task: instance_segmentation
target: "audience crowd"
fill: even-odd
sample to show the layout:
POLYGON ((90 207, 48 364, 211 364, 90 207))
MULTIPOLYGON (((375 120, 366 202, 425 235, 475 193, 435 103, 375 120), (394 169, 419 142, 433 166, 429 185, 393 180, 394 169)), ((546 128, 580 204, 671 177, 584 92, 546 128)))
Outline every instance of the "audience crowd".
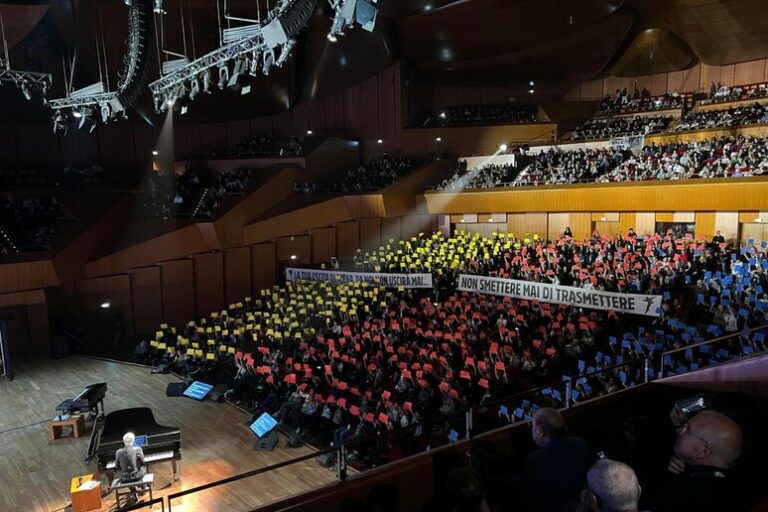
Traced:
POLYGON ((616 90, 615 96, 606 95, 600 103, 600 114, 622 114, 644 112, 658 110, 677 109, 685 107, 685 97, 681 95, 676 91, 657 97, 652 97, 650 91, 644 87, 642 93, 635 88, 634 93, 630 98, 626 88, 622 90, 616 90))
POLYGON ((281 140, 277 140, 270 134, 261 134, 247 137, 242 141, 231 146, 222 147, 198 156, 204 156, 212 158, 262 158, 296 156, 300 156, 304 154, 303 142, 297 136, 291 136, 287 139, 281 140))
POLYGON ((563 151, 553 149, 534 155, 534 162, 520 173, 514 181, 512 186, 546 185, 569 184, 590 181, 594 181, 620 164, 626 158, 621 150, 609 148, 599 149, 582 149, 563 151))
POLYGON ((768 84, 761 84, 749 87, 741 85, 730 87, 721 83, 715 84, 715 82, 711 82, 709 98, 700 101, 701 105, 743 100, 756 100, 762 98, 768 97, 768 84))
POLYGON ((444 180, 433 188, 437 191, 448 190, 481 189, 491 188, 508 185, 511 185, 517 174, 518 167, 512 163, 500 164, 490 164, 467 171, 465 161, 459 163, 455 172, 450 178, 444 180))
POLYGON ((762 175, 768 173, 768 145, 764 137, 740 136, 699 141, 674 143, 658 146, 654 144, 644 147, 639 155, 630 154, 620 165, 597 179, 601 182, 640 181, 647 180, 671 180, 701 178, 745 177, 762 175))
POLYGON ((10 254, 28 251, 38 251, 50 249, 51 239, 57 234, 57 224, 66 218, 65 212, 55 196, 22 197, 9 195, 0 209, 0 254, 10 254))
POLYGON ((429 127, 442 127, 511 124, 537 123, 535 108, 530 105, 511 103, 506 105, 479 105, 450 107, 443 110, 435 116, 429 118, 425 124, 429 127))
POLYGON ((663 131, 668 127, 672 120, 672 116, 636 116, 634 117, 608 118, 597 118, 586 122, 573 130, 570 135, 570 139, 575 140, 581 140, 602 139, 622 136, 635 135, 643 135, 663 131))
POLYGON ((756 124, 768 123, 768 106, 755 103, 751 105, 745 105, 718 110, 703 111, 691 112, 684 117, 677 126, 675 126, 674 131, 686 131, 710 128, 732 127, 756 124))
POLYGON ((213 174, 200 171, 188 166, 184 173, 171 175, 152 173, 142 193, 140 211, 141 216, 156 218, 169 218, 179 216, 213 217, 222 200, 231 196, 242 196, 251 183, 253 170, 245 168, 213 174))
POLYGON ((498 165, 490 165, 468 173, 460 166, 451 178, 436 186, 436 190, 451 190, 467 188, 489 188, 505 186, 557 185, 588 182, 610 182, 707 178, 749 177, 768 174, 768 140, 764 137, 745 136, 741 135, 715 138, 700 141, 680 142, 658 145, 654 143, 644 146, 636 155, 633 151, 610 148, 565 150, 554 148, 533 155, 531 164, 515 175, 516 169, 498 165))
POLYGON ((162 325, 155 338, 137 349, 138 359, 208 382, 228 384, 228 397, 255 409, 273 414, 282 424, 318 444, 333 445, 363 438, 377 439, 376 448, 357 454, 372 465, 419 451, 439 441, 464 434, 464 417, 444 415, 545 384, 549 387, 507 402, 502 412, 510 421, 530 420, 541 406, 558 407, 629 387, 655 377, 654 370, 663 367, 665 373, 678 373, 766 349, 764 334, 768 329, 768 262, 765 243, 737 247, 716 239, 711 243, 664 234, 606 237, 596 233, 584 241, 575 240, 567 233, 555 240, 499 234, 489 237, 461 233, 448 239, 439 233, 389 244, 370 254, 358 253, 353 262, 355 270, 376 272, 433 273, 434 289, 389 289, 370 283, 288 282, 178 329, 162 325), (459 272, 623 293, 663 295, 657 317, 629 315, 542 302, 455 291, 459 272), (662 351, 684 347, 725 334, 737 335, 717 345, 692 348, 661 358, 662 351), (634 362, 647 355, 653 362, 648 368, 634 362))
POLYGON ((405 156, 386 154, 379 158, 373 159, 364 164, 349 170, 340 177, 334 177, 324 182, 308 181, 294 184, 294 191, 304 193, 327 192, 357 192, 381 190, 393 184, 416 169, 416 162, 405 156))

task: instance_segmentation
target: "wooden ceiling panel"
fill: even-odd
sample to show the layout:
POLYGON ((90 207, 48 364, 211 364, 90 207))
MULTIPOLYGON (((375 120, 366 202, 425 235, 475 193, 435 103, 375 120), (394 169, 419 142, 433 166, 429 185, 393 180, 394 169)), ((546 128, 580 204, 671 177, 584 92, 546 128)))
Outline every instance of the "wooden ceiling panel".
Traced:
POLYGON ((624 40, 632 25, 634 17, 631 11, 622 11, 586 29, 563 36, 534 47, 514 52, 478 59, 455 61, 448 63, 435 62, 423 63, 429 69, 457 74, 463 73, 475 75, 479 73, 491 80, 523 80, 548 81, 588 79, 599 73, 614 54, 624 40))
POLYGON ((687 67, 695 60, 695 56, 685 42, 668 30, 662 28, 646 29, 639 33, 610 70, 611 76, 637 76, 643 74, 652 74, 679 70, 687 67))
POLYGON ((548 43, 555 39, 563 38, 592 26, 616 12, 620 7, 623 1, 595 0, 487 0, 482 2, 470 1, 457 2, 436 10, 404 19, 400 25, 403 48, 406 55, 419 62, 440 62, 448 64, 452 62, 487 58, 510 53, 548 43))

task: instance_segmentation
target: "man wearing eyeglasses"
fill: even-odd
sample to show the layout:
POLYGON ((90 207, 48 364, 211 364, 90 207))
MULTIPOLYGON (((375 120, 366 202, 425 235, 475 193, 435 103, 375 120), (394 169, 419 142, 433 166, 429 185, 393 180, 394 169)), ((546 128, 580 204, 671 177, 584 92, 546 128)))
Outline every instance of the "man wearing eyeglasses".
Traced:
POLYGON ((675 453, 670 462, 668 470, 676 476, 663 484, 649 499, 644 505, 655 512, 673 511, 737 511, 745 509, 739 505, 740 494, 737 490, 736 484, 730 476, 730 470, 742 452, 742 433, 740 427, 726 415, 712 410, 704 410, 677 427, 677 437, 674 449, 675 453))

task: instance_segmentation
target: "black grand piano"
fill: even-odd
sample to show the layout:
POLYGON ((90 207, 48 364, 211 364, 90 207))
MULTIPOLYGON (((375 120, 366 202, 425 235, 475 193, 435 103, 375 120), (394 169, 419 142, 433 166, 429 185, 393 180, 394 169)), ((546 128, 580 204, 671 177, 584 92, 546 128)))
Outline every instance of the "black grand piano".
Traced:
POLYGON ((103 413, 103 402, 107 389, 107 383, 99 383, 87 386, 74 398, 65 400, 56 407, 57 410, 65 414, 78 414, 90 412, 99 414, 99 405, 103 413))
POLYGON ((177 462, 181 460, 181 434, 178 427, 167 427, 157 423, 150 408, 130 408, 111 412, 106 415, 98 436, 98 442, 95 455, 98 459, 99 470, 108 474, 110 482, 115 466, 115 457, 116 451, 124 446, 122 438, 125 433, 132 432, 140 443, 145 456, 145 465, 168 461, 172 462, 174 482, 180 478, 177 462))

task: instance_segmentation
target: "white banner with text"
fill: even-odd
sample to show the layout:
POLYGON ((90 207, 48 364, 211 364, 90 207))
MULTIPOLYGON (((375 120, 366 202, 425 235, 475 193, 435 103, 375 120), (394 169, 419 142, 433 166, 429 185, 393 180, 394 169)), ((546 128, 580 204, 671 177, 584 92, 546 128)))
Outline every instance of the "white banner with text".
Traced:
POLYGON ((472 292, 512 297, 517 299, 532 300, 595 309, 606 310, 648 316, 660 316, 658 311, 662 305, 662 296, 654 295, 627 294, 585 289, 573 287, 499 278, 460 274, 458 284, 458 290, 472 292))
POLYGON ((313 269, 291 268, 286 268, 285 273, 287 281, 305 280, 310 281, 323 281, 335 283, 344 283, 367 282, 374 284, 382 284, 387 287, 422 288, 432 288, 433 284, 431 273, 407 274, 373 273, 332 271, 313 269))

